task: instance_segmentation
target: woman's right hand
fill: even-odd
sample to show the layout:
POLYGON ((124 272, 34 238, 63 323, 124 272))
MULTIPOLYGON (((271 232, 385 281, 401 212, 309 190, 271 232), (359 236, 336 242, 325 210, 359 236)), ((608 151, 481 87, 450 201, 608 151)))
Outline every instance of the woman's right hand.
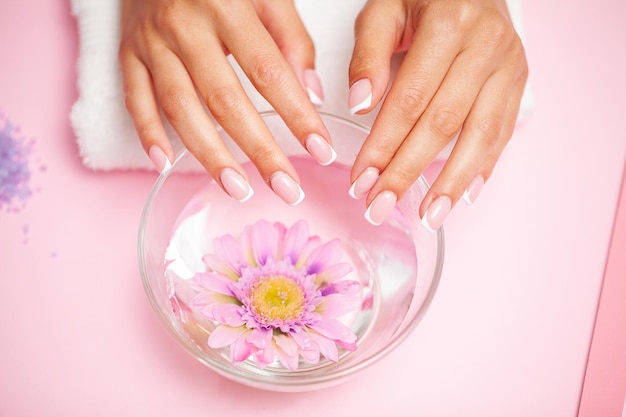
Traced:
POLYGON ((161 172, 169 168, 174 155, 160 116, 160 109, 179 135, 183 143, 228 194, 240 201, 246 201, 252 194, 247 175, 221 140, 214 123, 219 123, 255 165, 266 183, 288 204, 297 204, 304 196, 297 173, 278 145, 247 95, 227 59, 231 53, 254 86, 280 115, 294 135, 318 162, 325 165, 332 162, 334 155, 329 134, 313 104, 323 98, 320 82, 314 71, 314 46, 296 11, 292 0, 246 0, 225 2, 216 0, 122 0, 121 42, 119 52, 127 106, 143 147, 161 172))

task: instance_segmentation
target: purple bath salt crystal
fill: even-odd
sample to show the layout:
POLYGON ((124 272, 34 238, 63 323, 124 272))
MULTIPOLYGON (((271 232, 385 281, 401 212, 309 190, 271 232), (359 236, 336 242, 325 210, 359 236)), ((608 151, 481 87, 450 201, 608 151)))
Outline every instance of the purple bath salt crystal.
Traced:
POLYGON ((0 111, 0 210, 5 208, 9 211, 18 211, 25 203, 32 193, 29 182, 31 175, 29 164, 29 157, 32 146, 32 141, 28 141, 23 137, 9 120, 8 121, 0 111))

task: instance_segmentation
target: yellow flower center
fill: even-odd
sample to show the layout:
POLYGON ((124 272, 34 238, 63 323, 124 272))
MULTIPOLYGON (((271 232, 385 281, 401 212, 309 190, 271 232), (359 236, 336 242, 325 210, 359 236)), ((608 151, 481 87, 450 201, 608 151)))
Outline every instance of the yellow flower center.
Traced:
POLYGON ((273 322, 277 320, 287 321, 297 318, 302 312, 305 301, 303 291, 297 283, 286 277, 278 275, 266 277, 261 280, 252 287, 250 294, 252 310, 266 323, 273 322))

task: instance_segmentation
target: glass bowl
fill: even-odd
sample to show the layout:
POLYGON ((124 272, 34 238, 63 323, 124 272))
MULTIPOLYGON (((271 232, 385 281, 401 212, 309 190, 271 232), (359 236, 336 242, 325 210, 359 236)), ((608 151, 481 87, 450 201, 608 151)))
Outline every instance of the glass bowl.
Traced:
POLYGON ((332 165, 323 167, 316 163, 299 144, 276 113, 266 112, 261 115, 298 172, 306 195, 303 202, 293 207, 285 204, 267 186, 245 156, 236 147, 226 133, 221 132, 224 140, 248 172, 255 195, 242 204, 227 196, 203 170, 192 156, 184 150, 178 154, 171 170, 159 176, 151 191, 143 212, 139 229, 138 254, 141 277, 148 299, 157 315, 176 340, 195 358, 222 376, 249 386, 274 391, 304 391, 331 386, 347 379, 392 351, 414 330, 424 315, 436 291, 442 269, 444 248, 443 228, 432 234, 422 226, 417 210, 429 186, 421 176, 400 201, 387 220, 381 226, 373 226, 364 219, 364 201, 348 197, 350 167, 369 130, 349 120, 328 114, 321 115, 331 135, 338 158, 332 165), (189 283, 195 273, 207 271, 201 257, 211 250, 213 238, 227 234, 241 235, 243 228, 261 219, 291 225, 303 219, 308 223, 309 231, 323 240, 340 239, 342 257, 352 268, 351 276, 361 284, 359 307, 343 321, 357 337, 356 351, 340 350, 336 362, 323 358, 317 363, 300 362, 298 369, 290 370, 273 363, 262 369, 251 359, 233 364, 227 347, 210 348, 207 341, 216 324, 196 319, 188 304, 194 294, 189 283))

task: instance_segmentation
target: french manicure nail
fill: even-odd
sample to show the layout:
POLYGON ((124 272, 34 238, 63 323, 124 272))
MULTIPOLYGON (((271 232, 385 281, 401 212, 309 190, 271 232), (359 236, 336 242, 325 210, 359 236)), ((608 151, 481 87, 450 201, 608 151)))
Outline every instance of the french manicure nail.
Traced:
POLYGON ((325 166, 331 164, 336 159, 337 155, 336 153, 329 143, 320 136, 316 134, 312 134, 308 136, 305 142, 305 146, 308 151, 321 165, 325 166))
POLYGON ((166 155, 160 147, 156 145, 152 145, 149 150, 148 155, 158 172, 162 175, 166 173, 171 169, 172 165, 166 155))
POLYGON ((251 186, 238 172, 230 168, 224 168, 220 175, 220 180, 224 188, 231 197, 240 202, 244 202, 251 198, 254 192, 251 186))
POLYGON ((270 176, 270 184, 275 193, 288 204, 293 206, 299 204, 304 199, 305 195, 301 187, 287 174, 281 171, 277 171, 270 176))
POLYGON ((309 99, 314 105, 318 106, 322 106, 324 103, 324 98, 322 86, 321 82, 315 70, 311 69, 305 69, 303 72, 303 78, 306 89, 309 99))
POLYGON ((462 197, 468 206, 469 205, 475 202, 482 189, 484 185, 484 179, 482 175, 478 174, 473 179, 470 183, 467 188, 464 192, 462 197))
POLYGON ((366 109, 370 107, 372 102, 372 86, 370 80, 366 78, 357 81, 350 87, 348 100, 349 110, 351 115, 355 115, 359 111, 366 109))
POLYGON ((452 204, 451 199, 447 196, 440 196, 432 202, 422 218, 422 224, 429 232, 434 232, 440 228, 451 209, 452 204))
POLYGON ((374 167, 367 167, 352 184, 348 192, 349 196, 355 199, 358 199, 364 196, 373 186, 377 180, 379 175, 379 170, 374 167))
POLYGON ((364 215, 366 220, 373 225, 377 226, 383 223, 384 221, 395 207, 397 201, 397 197, 395 193, 390 191, 383 191, 371 202, 364 215))

